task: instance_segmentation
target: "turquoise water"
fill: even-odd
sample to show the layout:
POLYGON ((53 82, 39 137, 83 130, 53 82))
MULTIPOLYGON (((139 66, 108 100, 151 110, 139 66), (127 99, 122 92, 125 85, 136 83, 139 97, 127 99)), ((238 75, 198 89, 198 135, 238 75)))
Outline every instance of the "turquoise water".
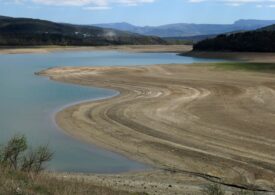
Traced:
POLYGON ((78 140, 67 135, 54 124, 53 117, 54 113, 60 108, 72 103, 85 100, 102 98, 115 95, 116 91, 103 89, 83 87, 67 84, 57 83, 43 77, 35 76, 34 73, 47 68, 59 66, 120 66, 179 63, 184 63, 205 62, 209 60, 178 56, 179 55, 168 53, 129 53, 108 51, 102 52, 59 52, 44 54, 0 54, 0 61, 0 144, 4 144, 12 136, 17 133, 24 134, 28 139, 32 145, 48 144, 55 154, 54 158, 48 166, 48 170, 74 172, 112 173, 144 169, 148 167, 147 166, 128 159, 120 155, 105 150, 92 145, 83 143, 78 140))

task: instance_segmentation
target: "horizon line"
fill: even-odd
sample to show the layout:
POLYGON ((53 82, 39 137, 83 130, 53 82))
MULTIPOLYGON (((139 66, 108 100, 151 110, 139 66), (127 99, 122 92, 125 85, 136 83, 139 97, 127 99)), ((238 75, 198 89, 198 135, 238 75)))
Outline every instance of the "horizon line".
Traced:
POLYGON ((30 17, 18 16, 20 17, 4 15, 0 14, 0 18, 1 17, 19 18, 32 19, 43 20, 52 22, 57 23, 62 23, 78 25, 97 25, 116 24, 121 24, 123 23, 128 24, 139 27, 155 27, 168 25, 179 24, 188 24, 207 25, 231 25, 237 22, 238 21, 245 20, 264 21, 275 21, 275 19, 260 19, 246 18, 242 18, 235 20, 234 20, 230 23, 205 23, 187 22, 177 22, 167 23, 155 25, 137 25, 133 23, 125 21, 108 22, 96 23, 77 23, 62 21, 53 20, 39 17, 30 17))

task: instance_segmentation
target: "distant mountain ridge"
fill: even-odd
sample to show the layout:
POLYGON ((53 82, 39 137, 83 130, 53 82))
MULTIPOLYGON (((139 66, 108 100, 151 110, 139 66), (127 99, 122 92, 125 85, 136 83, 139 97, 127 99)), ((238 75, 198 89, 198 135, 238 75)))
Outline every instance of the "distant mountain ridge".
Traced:
POLYGON ((273 25, 271 25, 257 30, 260 31, 275 31, 275 24, 273 25))
POLYGON ((50 45, 73 45, 86 46, 90 45, 94 46, 99 45, 105 45, 138 44, 136 45, 145 44, 167 44, 164 40, 154 36, 147 36, 141 35, 134 33, 126 32, 118 30, 110 29, 106 29, 92 26, 84 25, 62 24, 44 20, 25 18, 14 18, 10 17, 0 16, 0 46, 13 46, 50 45))
POLYGON ((246 52, 275 52, 275 25, 271 25, 263 28, 251 31, 241 32, 239 33, 223 34, 211 39, 207 39, 199 42, 194 45, 193 48, 194 51, 223 51, 246 52))
POLYGON ((141 27, 129 24, 130 23, 120 23, 98 24, 94 24, 94 26, 114 29, 127 31, 144 35, 147 35, 163 37, 184 37, 193 36, 210 35, 219 34, 237 31, 246 31, 253 30, 274 24, 275 24, 275 20, 239 20, 231 24, 200 24, 184 23, 172 24, 157 26, 147 26, 141 27))

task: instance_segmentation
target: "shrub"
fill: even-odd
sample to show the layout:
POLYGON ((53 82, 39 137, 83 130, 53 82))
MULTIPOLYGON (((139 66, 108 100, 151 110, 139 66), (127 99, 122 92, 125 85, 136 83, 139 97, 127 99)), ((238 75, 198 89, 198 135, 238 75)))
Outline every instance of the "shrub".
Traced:
POLYGON ((208 184, 210 185, 206 185, 202 191, 203 194, 208 195, 225 195, 225 191, 222 189, 221 185, 217 184, 208 184))
POLYGON ((2 156, 1 163, 4 165, 14 169, 17 170, 18 166, 18 162, 20 161, 20 156, 27 148, 27 142, 25 136, 14 136, 14 137, 10 139, 6 146, 0 151, 2 151, 1 158, 2 156))
POLYGON ((33 172, 38 173, 43 170, 43 164, 51 160, 53 156, 53 153, 49 150, 48 146, 39 146, 37 149, 33 150, 29 150, 29 152, 27 152, 28 148, 27 140, 25 136, 21 135, 16 135, 9 140, 6 146, 0 148, 0 165, 3 167, 10 168, 8 169, 18 170, 26 172, 33 172))
POLYGON ((235 195, 256 195, 259 193, 250 191, 242 190, 240 191, 232 194, 235 195))

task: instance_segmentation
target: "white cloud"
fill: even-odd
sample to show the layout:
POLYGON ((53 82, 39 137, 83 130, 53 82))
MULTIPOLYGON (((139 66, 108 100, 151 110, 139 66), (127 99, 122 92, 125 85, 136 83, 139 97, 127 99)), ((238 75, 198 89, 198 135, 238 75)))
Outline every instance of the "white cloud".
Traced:
POLYGON ((16 2, 27 3, 32 2, 38 4, 50 5, 55 6, 88 6, 93 8, 98 7, 97 9, 101 9, 99 8, 105 9, 108 7, 110 7, 112 5, 123 5, 130 6, 143 4, 148 3, 152 3, 157 0, 0 0, 0 2, 2 1, 7 2, 11 2, 15 3, 16 2))
POLYGON ((221 3, 229 6, 233 6, 237 7, 243 5, 249 4, 253 4, 257 7, 259 8, 268 7, 273 7, 275 0, 185 0, 188 1, 190 3, 197 3, 208 2, 221 3))
POLYGON ((55 6, 61 5, 78 6, 82 6, 90 4, 94 4, 100 6, 101 6, 106 4, 105 0, 31 0, 32 2, 40 4, 51 5, 57 5, 55 6))
POLYGON ((108 10, 112 8, 108 6, 95 6, 93 7, 85 7, 82 9, 87 10, 108 10))

